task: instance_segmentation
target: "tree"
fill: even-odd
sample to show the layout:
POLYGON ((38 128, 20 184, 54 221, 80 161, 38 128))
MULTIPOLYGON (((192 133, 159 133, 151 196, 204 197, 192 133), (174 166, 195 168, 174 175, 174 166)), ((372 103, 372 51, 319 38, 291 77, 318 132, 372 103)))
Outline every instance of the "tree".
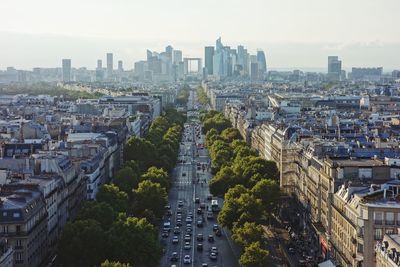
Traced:
POLYGON ((107 241, 107 237, 104 231, 98 222, 94 220, 79 220, 72 223, 68 223, 65 227, 62 235, 58 244, 58 254, 61 264, 66 267, 87 266, 97 266, 106 259, 108 250, 107 241))
POLYGON ((133 191, 133 207, 135 214, 139 214, 143 213, 146 209, 152 211, 157 218, 161 218, 164 213, 164 208, 167 203, 167 194, 166 189, 162 187, 159 183, 154 183, 150 181, 146 180, 139 183, 138 188, 133 191))
POLYGON ((124 159, 128 161, 133 160, 139 164, 140 170, 144 171, 145 170, 152 166, 156 159, 156 149, 154 145, 149 141, 145 139, 134 136, 131 136, 127 142, 124 151, 124 159))
POLYGON ((254 242, 262 242, 263 240, 264 231, 261 225, 257 224, 253 222, 245 222, 243 225, 235 224, 232 230, 232 239, 243 248, 254 242))
POLYGON ((238 129, 234 128, 227 128, 221 132, 221 136, 226 142, 231 143, 235 140, 241 140, 242 138, 242 137, 238 129))
POLYGON ((266 267, 270 266, 269 259, 269 251, 266 250, 262 248, 260 242, 253 242, 255 243, 251 243, 247 248, 246 246, 244 252, 241 256, 239 261, 242 266, 245 267, 266 267))
POLYGON ((170 186, 170 178, 167 172, 161 168, 151 167, 147 170, 147 172, 142 175, 141 180, 144 181, 150 181, 154 183, 158 183, 164 188, 167 190, 169 190, 170 186))
POLYGON ((110 260, 125 262, 135 266, 147 266, 152 267, 158 266, 159 261, 162 254, 162 250, 157 238, 157 233, 155 228, 145 219, 141 219, 134 217, 128 217, 121 215, 109 231, 109 236, 111 252, 110 260))
POLYGON ((137 187, 137 186, 139 182, 139 169, 135 170, 128 166, 126 166, 117 171, 117 172, 114 177, 113 182, 121 191, 123 191, 128 194, 132 191, 133 188, 137 187))
POLYGON ((86 202, 84 206, 82 207, 77 215, 76 220, 87 220, 92 219, 98 222, 104 230, 106 230, 110 228, 112 224, 116 217, 116 214, 112 207, 107 203, 103 202, 92 201, 90 202, 86 202))
POLYGON ((262 203, 263 207, 263 210, 268 213, 272 212, 276 206, 279 200, 280 194, 280 190, 279 185, 276 181, 268 179, 263 179, 258 182, 255 185, 251 190, 252 195, 256 198, 260 199, 262 203))
POLYGON ((231 167, 225 166, 224 165, 210 181, 209 184, 210 191, 212 195, 217 196, 223 196, 228 190, 236 181, 235 179, 235 175, 231 167))
POLYGON ((112 184, 104 184, 100 189, 96 196, 97 201, 100 202, 104 202, 109 204, 115 211, 120 212, 126 212, 128 207, 128 195, 124 192, 119 190, 119 189, 116 185, 112 184))
POLYGON ((117 262, 111 262, 107 260, 101 264, 101 267, 133 267, 129 264, 128 264, 117 262))
MULTIPOLYGON (((244 224, 246 222, 259 222, 263 213, 262 207, 261 200, 254 198, 251 194, 247 193, 242 193, 239 198, 235 198, 231 197, 225 200, 224 204, 218 216, 218 222, 224 226, 229 227, 227 228, 232 229, 234 223, 244 224)), ((231 189, 226 193, 229 194, 231 189)))

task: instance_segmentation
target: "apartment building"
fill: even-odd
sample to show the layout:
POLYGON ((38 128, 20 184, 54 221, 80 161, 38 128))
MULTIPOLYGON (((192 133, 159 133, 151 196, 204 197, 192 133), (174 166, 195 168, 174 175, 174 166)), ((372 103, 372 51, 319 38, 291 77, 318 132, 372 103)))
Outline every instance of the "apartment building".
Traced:
POLYGON ((40 265, 47 253, 47 215, 46 204, 43 196, 38 188, 20 186, 18 189, 12 188, 6 186, 1 188, 0 194, 1 200, 1 211, 0 226, 1 236, 7 238, 8 243, 14 250, 14 267, 35 267, 40 265))
POLYGON ((396 267, 400 265, 400 235, 398 234, 385 234, 383 239, 381 242, 377 242, 377 244, 375 248, 376 254, 376 267, 396 267))

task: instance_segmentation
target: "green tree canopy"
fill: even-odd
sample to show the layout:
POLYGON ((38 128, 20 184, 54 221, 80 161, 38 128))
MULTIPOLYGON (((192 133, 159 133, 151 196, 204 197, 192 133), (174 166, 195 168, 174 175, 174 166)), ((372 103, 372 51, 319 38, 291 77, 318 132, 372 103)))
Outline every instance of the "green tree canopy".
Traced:
POLYGON ((257 224, 253 222, 245 222, 243 225, 235 224, 232 230, 232 239, 243 248, 247 247, 250 244, 254 242, 263 242, 264 231, 261 225, 257 224))
POLYGON ((147 266, 152 267, 158 266, 159 261, 162 254, 162 250, 157 238, 156 229, 147 220, 142 218, 119 216, 119 218, 113 225, 109 232, 111 252, 110 260, 128 263, 134 266, 147 266))
POLYGON ((280 195, 280 191, 279 184, 274 180, 267 179, 263 179, 258 182, 255 185, 251 190, 251 194, 256 198, 260 199, 262 203, 264 211, 268 213, 271 213, 275 208, 279 200, 280 195))
POLYGON ((224 165, 210 181, 209 184, 210 191, 212 195, 217 196, 224 196, 228 189, 236 183, 235 174, 232 169, 231 167, 225 166, 224 165))
POLYGON ((112 224, 116 217, 116 213, 113 209, 108 203, 95 201, 90 201, 92 202, 86 202, 82 208, 80 210, 77 215, 76 220, 87 220, 92 219, 98 222, 105 231, 110 228, 112 224))
POLYGON ((147 170, 147 172, 142 175, 141 180, 144 181, 148 180, 154 183, 158 183, 164 188, 168 191, 170 187, 170 178, 167 172, 161 168, 151 167, 147 170))
POLYGON ((136 214, 142 214, 146 210, 152 211, 157 218, 161 218, 164 213, 164 208, 167 203, 167 194, 166 189, 162 187, 159 183, 154 183, 150 181, 146 180, 139 183, 138 188, 133 191, 133 208, 136 214))
POLYGON ((156 149, 154 145, 149 141, 143 138, 135 137, 137 136, 133 136, 129 138, 126 144, 124 152, 124 159, 128 161, 133 160, 137 163, 142 171, 146 170, 151 166, 153 166, 156 159, 156 149))
POLYGON ((58 256, 62 266, 70 267, 83 266, 97 266, 106 259, 108 250, 107 236, 98 222, 94 220, 78 220, 72 223, 67 223, 58 244, 58 256))
POLYGON ((269 251, 262 248, 260 242, 255 242, 248 245, 250 246, 245 247, 244 253, 241 256, 239 261, 242 266, 245 267, 268 267, 270 266, 269 257, 269 251))
POLYGON ((226 142, 231 143, 235 140, 241 140, 242 138, 242 137, 238 129, 234 128, 227 128, 221 132, 221 136, 226 142))
POLYGON ((96 200, 99 202, 104 202, 110 205, 114 210, 114 211, 121 212, 126 212, 128 207, 128 195, 124 192, 119 190, 119 189, 116 185, 112 184, 104 184, 100 189, 96 196, 96 200))
POLYGON ((118 262, 111 262, 107 260, 101 264, 101 267, 132 267, 132 265, 118 262))
POLYGON ((139 171, 135 170, 128 166, 126 166, 117 171, 117 172, 114 177, 113 182, 121 191, 123 191, 128 194, 132 191, 133 188, 137 187, 137 186, 139 182, 139 171))

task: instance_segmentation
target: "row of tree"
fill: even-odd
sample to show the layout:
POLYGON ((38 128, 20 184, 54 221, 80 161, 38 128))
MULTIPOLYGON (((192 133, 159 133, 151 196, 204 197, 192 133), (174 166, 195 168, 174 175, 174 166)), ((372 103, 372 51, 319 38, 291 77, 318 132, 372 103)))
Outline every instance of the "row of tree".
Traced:
POLYGON ((201 119, 206 127, 206 144, 209 150, 214 176, 210 181, 210 192, 217 196, 224 196, 224 204, 218 216, 218 222, 232 231, 232 238, 241 248, 243 252, 240 258, 240 262, 242 266, 260 267, 269 266, 269 252, 266 248, 264 237, 264 231, 261 225, 274 211, 278 202, 280 194, 278 180, 278 170, 275 162, 266 160, 258 156, 258 153, 244 142, 238 130, 230 127, 221 113, 214 111, 202 114, 201 119))
POLYGON ((201 104, 205 106, 206 105, 210 103, 210 101, 205 92, 202 86, 199 86, 197 89, 197 96, 198 100, 200 103, 201 104))
POLYGON ((185 84, 179 91, 178 94, 176 98, 176 103, 179 105, 183 106, 187 104, 189 96, 190 96, 190 86, 189 86, 185 84))
POLYGON ((65 266, 101 266, 127 267, 132 266, 157 266, 163 250, 157 239, 157 226, 164 213, 164 208, 167 203, 167 193, 170 188, 171 182, 169 172, 177 157, 185 117, 183 113, 171 109, 166 111, 164 115, 154 120, 145 138, 131 137, 125 146, 124 155, 125 162, 123 166, 115 175, 111 183, 102 186, 97 194, 95 201, 87 202, 80 211, 75 221, 67 224, 60 240, 58 250, 60 262, 65 266))

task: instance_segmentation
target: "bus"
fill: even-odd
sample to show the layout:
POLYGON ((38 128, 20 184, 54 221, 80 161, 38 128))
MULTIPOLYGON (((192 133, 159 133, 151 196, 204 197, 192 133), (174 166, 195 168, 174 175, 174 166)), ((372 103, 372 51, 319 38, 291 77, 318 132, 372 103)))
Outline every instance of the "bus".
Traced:
POLYGON ((213 212, 215 212, 219 211, 219 209, 218 200, 216 199, 212 199, 211 202, 211 208, 213 212))

